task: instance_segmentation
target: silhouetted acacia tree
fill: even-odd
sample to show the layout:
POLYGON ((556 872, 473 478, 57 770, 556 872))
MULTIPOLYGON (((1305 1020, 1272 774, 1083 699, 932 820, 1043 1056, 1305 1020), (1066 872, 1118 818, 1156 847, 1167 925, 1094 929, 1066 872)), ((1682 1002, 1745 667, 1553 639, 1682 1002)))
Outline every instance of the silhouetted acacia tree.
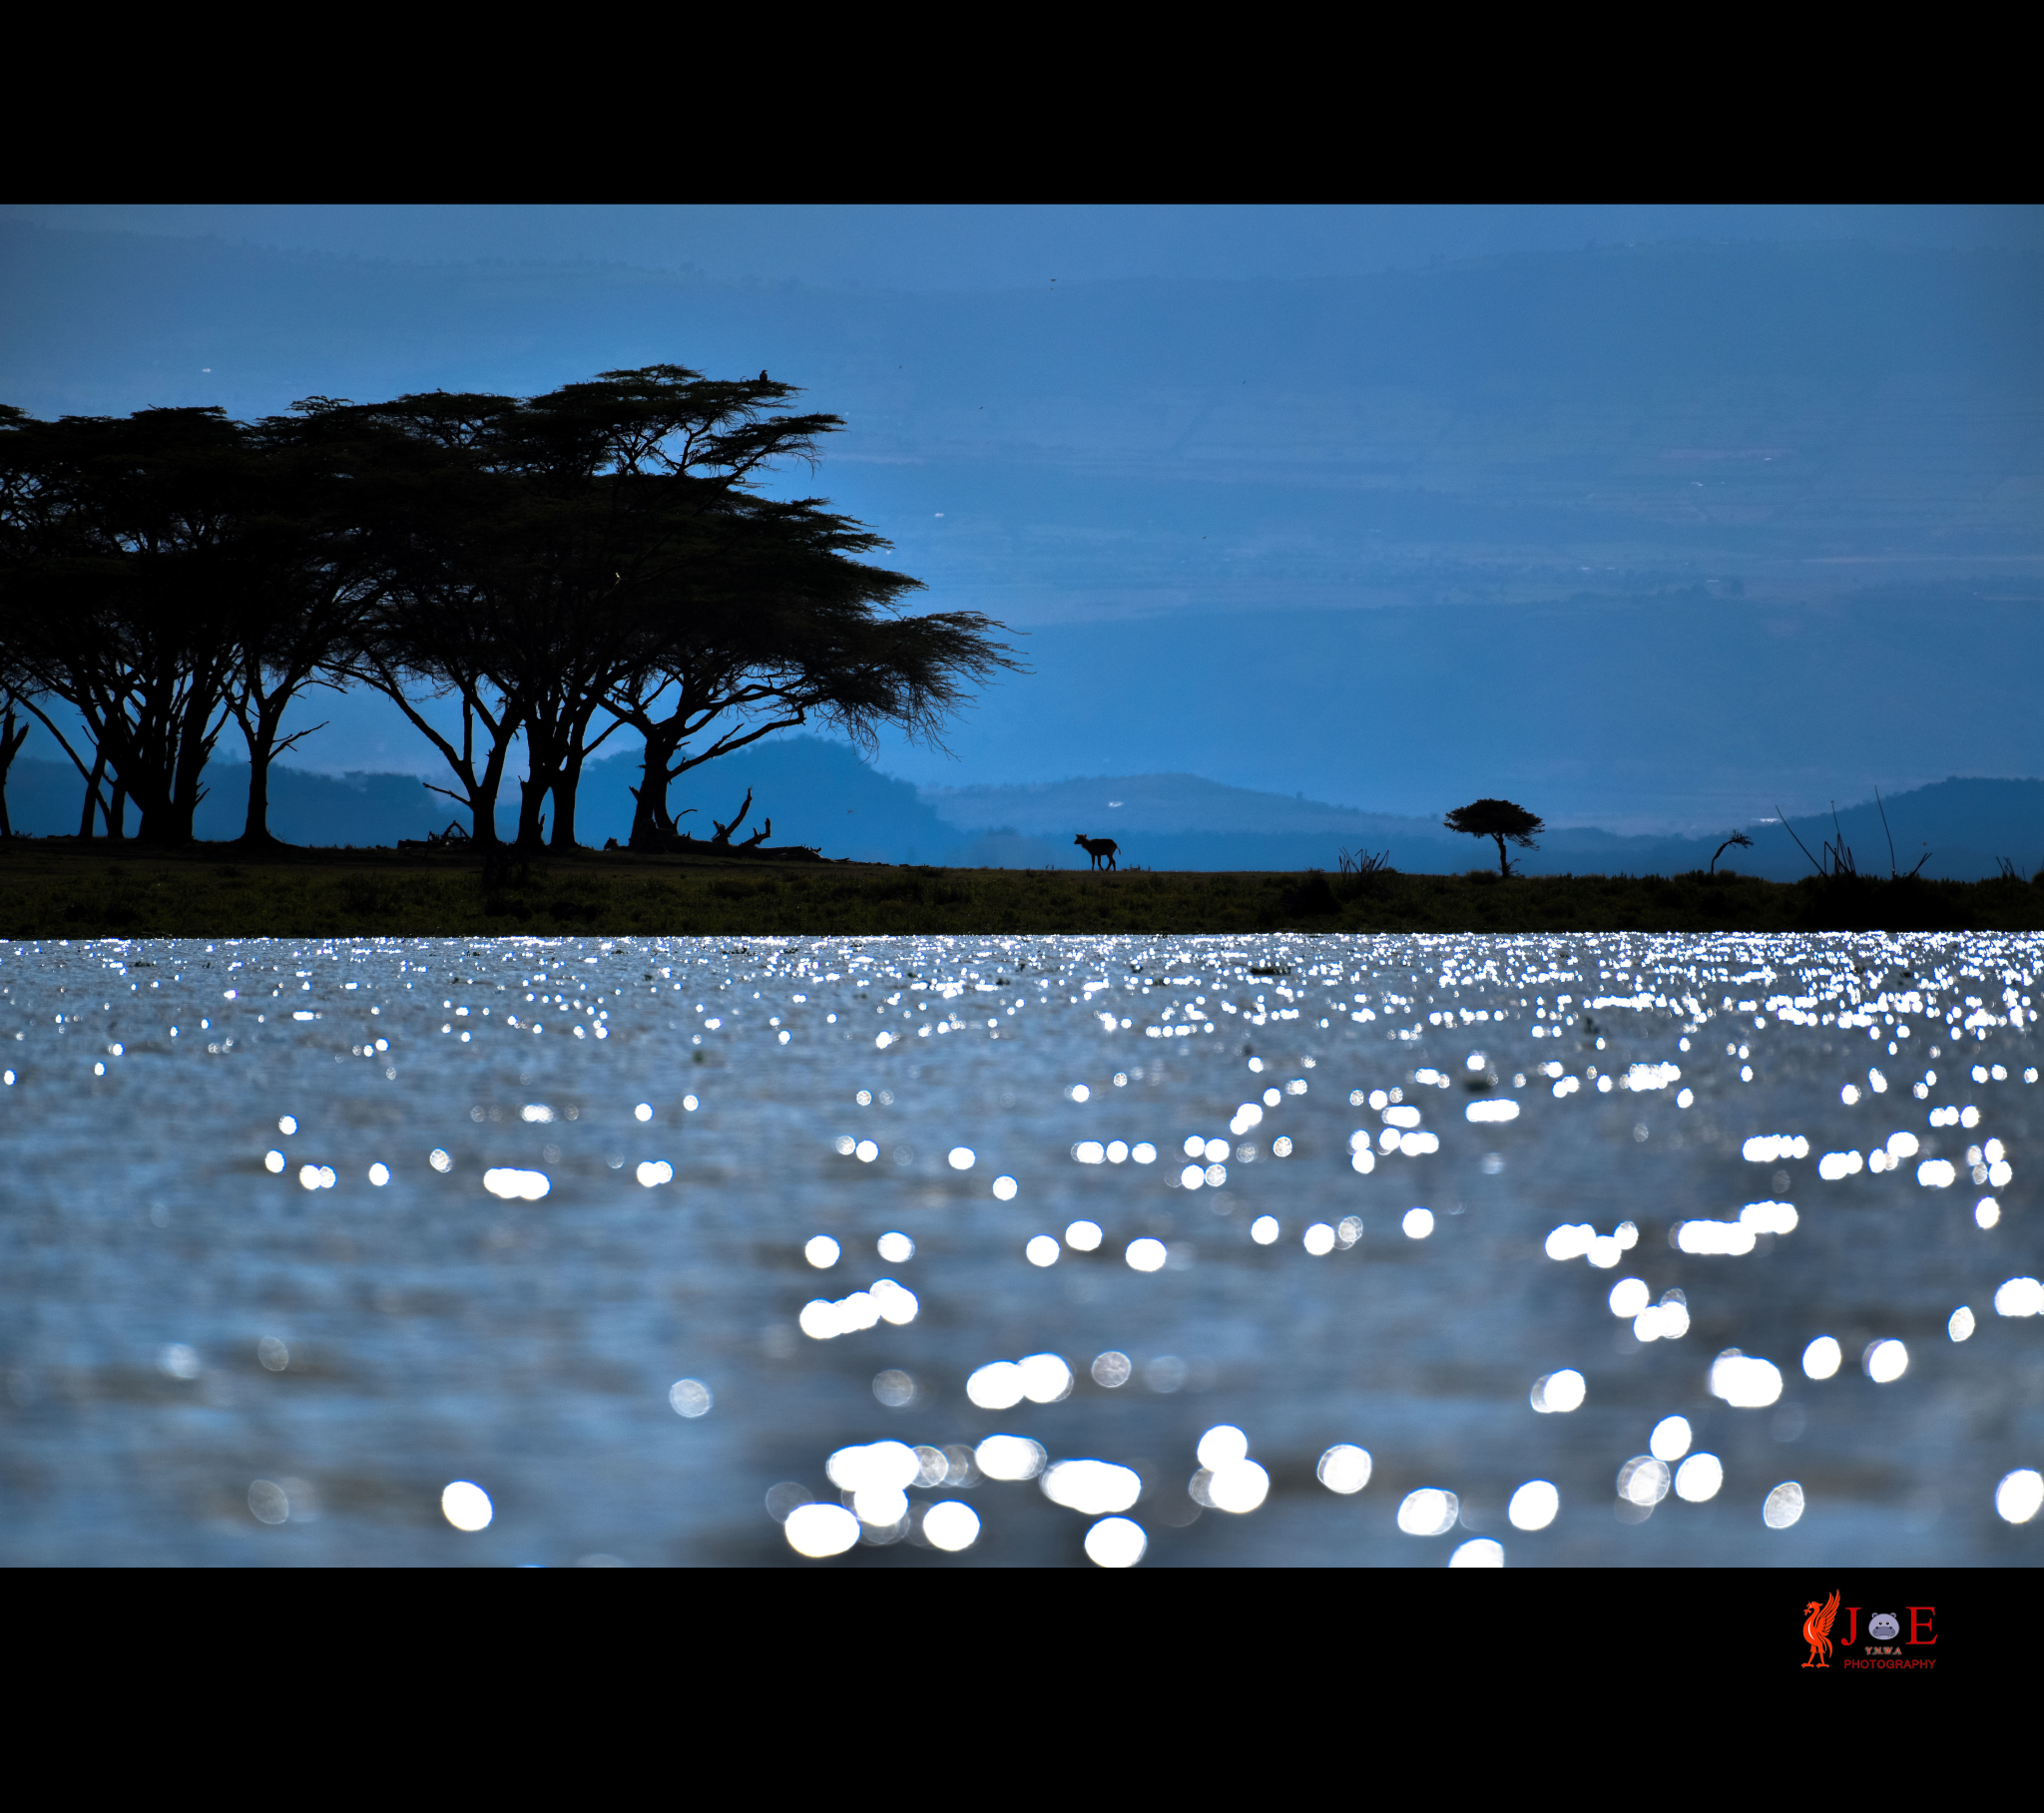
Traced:
POLYGON ((252 452, 261 465, 263 485, 243 528, 251 581, 241 593, 235 630, 236 666, 226 698, 248 746, 251 773, 243 845, 273 844, 266 822, 269 770, 276 756, 323 724, 282 734, 280 724, 291 702, 311 685, 341 685, 385 588, 373 538, 362 518, 363 494, 375 489, 381 443, 345 433, 318 408, 257 422, 250 431, 252 452))
POLYGON ((513 741, 523 726, 526 702, 516 682, 503 683, 517 630, 512 605, 526 582, 509 544, 497 534, 515 512, 515 499, 491 461, 497 419, 518 407, 509 397, 438 392, 368 406, 314 397, 293 406, 328 441, 357 448, 354 522, 363 534, 376 593, 336 670, 386 694, 449 765, 457 788, 432 787, 469 808, 476 842, 496 844, 496 802, 513 741), (461 713, 458 743, 435 726, 418 705, 419 692, 456 697, 461 713))
POLYGON ((1506 848, 1507 841, 1525 848, 1536 848, 1534 838, 1545 831, 1544 821, 1521 806, 1507 800, 1484 798, 1448 812, 1443 820, 1444 827, 1455 832, 1494 839, 1498 847, 1501 875, 1509 877, 1512 871, 1506 848))
MULTIPOLYGON (((96 746, 86 805, 87 835, 103 771, 116 776, 109 828, 117 828, 124 794, 143 808, 142 837, 165 845, 191 842, 193 813, 206 792, 199 778, 225 723, 236 659, 235 627, 252 579, 240 530, 257 478, 243 429, 217 408, 147 409, 127 418, 69 418, 43 424, 10 409, 0 425, 0 644, 36 692, 54 695, 78 713, 96 746)), ((40 706, 25 700, 83 769, 83 762, 40 706)))
POLYGON ((437 788, 469 806, 477 840, 495 842, 495 809, 512 743, 523 732, 529 757, 519 812, 519 841, 539 843, 544 802, 554 796, 556 845, 573 846, 576 789, 583 759, 617 727, 613 713, 595 729, 607 693, 640 660, 648 593, 676 566, 702 565, 707 519, 768 450, 806 451, 808 434, 827 418, 772 418, 777 433, 761 435, 762 413, 787 386, 712 384, 676 366, 611 374, 537 398, 434 392, 361 407, 312 401, 299 407, 415 455, 409 468, 388 461, 369 499, 387 587, 353 671, 392 698, 449 763, 460 789, 437 788), (459 700, 460 744, 434 727, 414 700, 420 686, 459 700))
POLYGON ((815 437, 842 425, 834 416, 779 413, 794 388, 766 379, 724 383, 675 365, 605 373, 540 397, 416 395, 366 407, 313 402, 300 407, 410 445, 420 457, 407 483, 378 482, 372 507, 385 589, 352 670, 396 702, 450 763, 480 841, 493 841, 495 802, 512 740, 523 732, 530 762, 520 807, 519 842, 540 842, 544 800, 552 796, 554 847, 574 846, 577 787, 585 758, 625 721, 648 736, 648 765, 634 826, 667 828, 666 787, 685 768, 817 714, 860 735, 883 718, 920 733, 959 692, 959 678, 1013 663, 983 633, 999 627, 971 615, 897 620, 879 615, 919 582, 850 559, 885 544, 810 500, 776 503, 751 490, 771 460, 814 458, 815 437), (464 722, 460 747, 429 724, 412 697, 421 684, 459 697, 464 722), (677 759, 683 743, 726 713, 741 720, 692 759, 677 759))
MULTIPOLYGON (((96 750, 90 767, 37 701, 50 693, 29 658, 38 638, 37 612, 43 568, 52 557, 51 535, 40 510, 45 475, 39 471, 38 449, 21 437, 24 430, 42 426, 17 407, 0 404, 0 685, 6 695, 6 771, 27 735, 27 724, 14 728, 16 705, 44 724, 86 781, 80 837, 90 838, 97 814, 105 807, 99 786, 106 769, 104 751, 96 750)), ((4 771, 0 769, 0 823, 12 824, 5 816, 4 771)), ((118 821, 109 828, 118 837, 118 821)))
POLYGON ((1715 851, 1706 873, 1715 874, 1715 862, 1723 855, 1726 849, 1734 847, 1753 848, 1753 840, 1742 831, 1734 830, 1722 844, 1715 851))
MULTIPOLYGON (((764 568, 786 567, 806 552, 768 531, 781 514, 813 509, 762 501, 751 489, 771 462, 792 458, 813 464, 816 437, 841 425, 833 415, 783 413, 777 406, 797 392, 766 378, 723 383, 674 364, 605 373, 532 400, 519 419, 524 468, 545 502, 544 534, 579 595, 566 602, 557 654, 527 674, 529 777, 521 805, 520 840, 538 841, 540 801, 552 793, 554 847, 574 846, 579 778, 586 757, 624 721, 612 701, 696 633, 702 618, 764 568)), ((851 566, 838 549, 838 576, 890 596, 916 582, 851 566)))
POLYGON ((12 831, 6 796, 7 781, 14 761, 29 732, 30 725, 25 718, 17 721, 18 684, 14 676, 0 672, 0 838, 12 837, 12 831))
POLYGON ((87 779, 82 835, 89 835, 96 808, 118 838, 130 792, 144 808, 143 837, 170 844, 190 841, 203 768, 229 718, 239 722, 249 746, 251 778, 244 842, 266 843, 267 774, 273 757, 309 731, 281 734, 280 721, 293 698, 345 651, 378 589, 349 491, 360 451, 333 447, 312 422, 284 417, 252 426, 230 422, 219 409, 177 409, 37 424, 15 410, 0 419, 0 533, 6 541, 4 639, 29 689, 64 700, 81 716, 94 746, 91 766, 47 714, 27 700, 87 779), (100 794, 111 769, 112 800, 100 794))

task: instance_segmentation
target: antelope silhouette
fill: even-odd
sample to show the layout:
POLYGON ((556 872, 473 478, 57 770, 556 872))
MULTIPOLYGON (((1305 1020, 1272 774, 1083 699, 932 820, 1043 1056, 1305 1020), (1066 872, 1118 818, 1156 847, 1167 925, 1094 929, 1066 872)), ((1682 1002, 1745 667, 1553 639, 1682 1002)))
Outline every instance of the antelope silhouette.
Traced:
POLYGON ((1098 870, 1104 860, 1109 869, 1117 868, 1118 843, 1111 839, 1092 839, 1078 833, 1073 841, 1086 850, 1092 860, 1091 867, 1098 870))

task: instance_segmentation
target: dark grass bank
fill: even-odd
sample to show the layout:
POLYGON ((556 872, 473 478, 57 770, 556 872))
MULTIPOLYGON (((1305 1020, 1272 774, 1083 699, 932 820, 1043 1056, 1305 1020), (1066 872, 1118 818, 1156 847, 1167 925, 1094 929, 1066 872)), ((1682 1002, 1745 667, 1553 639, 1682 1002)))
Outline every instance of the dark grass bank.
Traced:
POLYGON ((2044 886, 2012 879, 1981 882, 1832 880, 1783 884, 1741 877, 1394 875, 1364 881, 1315 873, 1084 872, 933 868, 591 853, 485 865, 475 857, 344 850, 279 851, 256 857, 222 845, 165 853, 55 840, 17 840, 0 846, 0 935, 13 940, 106 937, 255 937, 564 935, 1231 934, 1263 931, 1476 933, 2044 929, 2044 886))

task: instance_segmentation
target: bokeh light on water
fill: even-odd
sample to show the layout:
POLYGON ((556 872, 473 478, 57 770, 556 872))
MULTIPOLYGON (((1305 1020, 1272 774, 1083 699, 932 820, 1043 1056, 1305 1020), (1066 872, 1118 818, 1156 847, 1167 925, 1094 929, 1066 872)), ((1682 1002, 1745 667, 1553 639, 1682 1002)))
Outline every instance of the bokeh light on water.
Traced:
POLYGON ((0 1556, 13 1563, 880 1566, 2035 1564, 2044 1554, 2044 1285, 2038 1284, 2040 939, 1974 936, 1350 938, 153 942, 0 945, 1 1129, 11 1160, 0 1203, 0 1435, 10 1452, 0 1556))

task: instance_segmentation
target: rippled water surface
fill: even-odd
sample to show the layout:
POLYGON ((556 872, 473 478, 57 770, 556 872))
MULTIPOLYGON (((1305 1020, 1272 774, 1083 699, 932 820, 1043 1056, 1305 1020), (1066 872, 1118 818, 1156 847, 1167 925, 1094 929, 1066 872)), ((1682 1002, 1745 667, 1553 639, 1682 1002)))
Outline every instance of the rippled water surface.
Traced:
POLYGON ((2044 1556, 2044 1255, 2039 1254, 2039 938, 1305 938, 130 943, 1 946, 0 1559, 16 1564, 257 1564, 1305 1565, 2018 1563, 2044 1556))

